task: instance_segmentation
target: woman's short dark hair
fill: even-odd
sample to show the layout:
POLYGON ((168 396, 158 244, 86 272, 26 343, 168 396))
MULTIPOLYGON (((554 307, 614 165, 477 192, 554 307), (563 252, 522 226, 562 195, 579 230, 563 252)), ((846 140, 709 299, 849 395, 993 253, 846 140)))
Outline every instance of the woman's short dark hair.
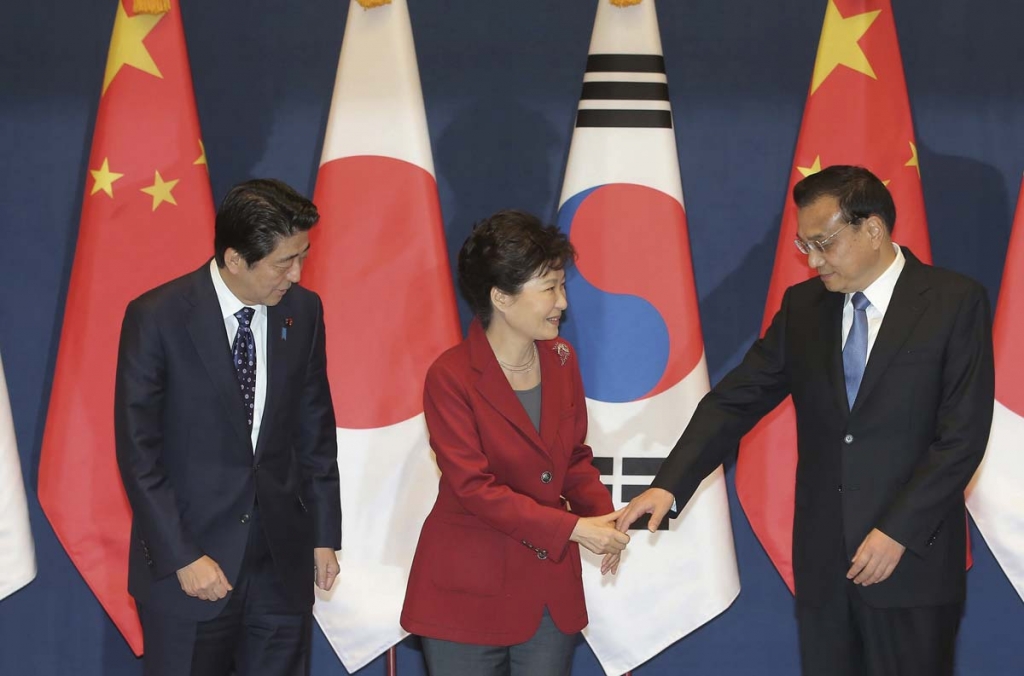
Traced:
POLYGON ((318 211, 314 204, 284 183, 274 179, 253 179, 237 185, 230 190, 221 204, 215 219, 215 258, 219 267, 225 267, 225 253, 228 248, 236 250, 250 267, 270 254, 277 246, 280 240, 311 229, 319 219, 318 211))
POLYGON ((867 169, 859 166, 833 165, 802 179, 793 187, 793 199, 796 206, 803 209, 823 197, 831 197, 836 199, 843 219, 858 228, 862 221, 873 215, 878 215, 891 236, 896 220, 896 208, 891 195, 883 182, 867 169))
POLYGON ((492 287, 511 295, 518 294, 525 283, 536 275, 542 275, 551 270, 561 270, 575 263, 576 253, 567 236, 552 225, 545 225, 535 216, 517 210, 504 210, 477 223, 463 245, 458 257, 458 282, 462 295, 485 328, 489 325, 493 312, 490 294, 492 287))

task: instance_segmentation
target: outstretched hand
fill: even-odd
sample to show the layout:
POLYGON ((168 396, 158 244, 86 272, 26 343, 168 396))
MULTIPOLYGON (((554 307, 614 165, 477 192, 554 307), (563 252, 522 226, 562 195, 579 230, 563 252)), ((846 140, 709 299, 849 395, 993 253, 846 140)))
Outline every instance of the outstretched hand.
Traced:
POLYGON ((658 527, 671 508, 675 500, 673 494, 666 490, 659 488, 649 488, 631 501, 626 507, 619 511, 619 516, 616 523, 616 528, 624 532, 643 515, 649 514, 648 530, 653 533, 657 531, 658 527))

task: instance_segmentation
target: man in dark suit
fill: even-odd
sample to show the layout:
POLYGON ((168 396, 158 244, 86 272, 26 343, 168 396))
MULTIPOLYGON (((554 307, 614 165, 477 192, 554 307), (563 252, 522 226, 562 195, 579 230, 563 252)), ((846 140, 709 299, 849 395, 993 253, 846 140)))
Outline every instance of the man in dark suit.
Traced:
POLYGON ((993 411, 994 375, 989 306, 983 287, 964 276, 926 265, 890 240, 896 210, 887 188, 863 167, 833 166, 802 180, 792 191, 798 210, 798 247, 819 277, 789 288, 770 327, 736 367, 703 400, 649 489, 635 499, 618 521, 623 529, 647 512, 653 530, 666 514, 686 504, 702 480, 735 448, 741 437, 788 395, 792 395, 797 417, 798 451, 793 539, 793 564, 803 673, 824 676, 939 676, 953 673, 953 647, 965 596, 966 529, 963 492, 985 451, 993 411))
POLYGON ((317 295, 297 285, 309 250, 308 232, 320 218, 314 205, 284 184, 273 180, 253 180, 234 187, 226 196, 216 216, 214 258, 195 271, 145 293, 127 306, 120 340, 115 397, 116 456, 133 515, 128 586, 138 606, 145 642, 144 674, 174 676, 279 675, 297 675, 305 672, 314 584, 328 590, 338 573, 341 520, 335 420, 326 371, 323 307, 317 295))

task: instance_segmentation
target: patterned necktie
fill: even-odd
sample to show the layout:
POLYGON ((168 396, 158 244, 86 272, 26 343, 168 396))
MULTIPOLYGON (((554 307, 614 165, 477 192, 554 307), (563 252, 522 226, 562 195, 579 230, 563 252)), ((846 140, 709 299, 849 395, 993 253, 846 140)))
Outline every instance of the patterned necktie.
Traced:
POLYGON ((853 322, 843 350, 843 361, 848 401, 851 410, 854 405, 863 376, 866 365, 868 340, 868 330, 866 310, 871 304, 864 294, 860 292, 855 292, 852 298, 852 304, 854 308, 853 322))
POLYGON ((253 425, 256 376, 256 352, 254 336, 251 329, 251 323, 255 310, 250 307, 244 307, 233 315, 238 321, 238 329, 232 345, 232 352, 235 369, 245 406, 250 431, 253 425))

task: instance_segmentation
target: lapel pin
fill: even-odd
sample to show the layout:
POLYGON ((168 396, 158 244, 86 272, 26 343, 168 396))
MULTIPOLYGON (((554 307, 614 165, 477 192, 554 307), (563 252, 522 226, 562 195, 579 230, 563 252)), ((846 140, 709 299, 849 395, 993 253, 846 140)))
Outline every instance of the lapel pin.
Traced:
POLYGON ((570 355, 570 351, 568 345, 560 341, 552 347, 560 359, 560 363, 563 367, 570 355))
POLYGON ((293 319, 290 317, 286 317, 283 322, 283 325, 281 329, 281 339, 286 341, 288 327, 291 327, 293 324, 293 319))

